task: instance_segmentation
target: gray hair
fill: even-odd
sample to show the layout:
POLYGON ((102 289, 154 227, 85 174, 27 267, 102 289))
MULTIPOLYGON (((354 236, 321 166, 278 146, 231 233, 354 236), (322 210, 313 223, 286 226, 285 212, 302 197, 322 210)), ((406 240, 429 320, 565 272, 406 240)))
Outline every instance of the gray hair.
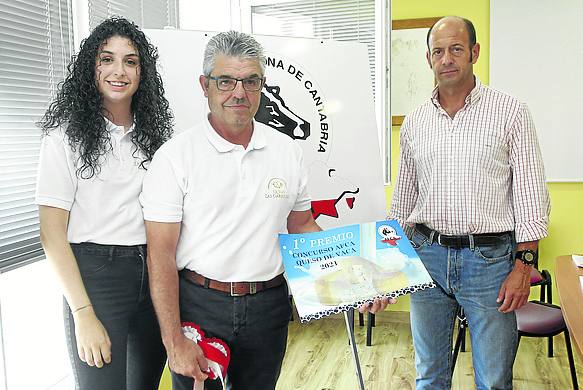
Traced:
POLYGON ((208 78, 214 68, 217 56, 224 55, 231 57, 238 57, 244 59, 258 60, 263 75, 265 71, 266 58, 264 54, 262 46, 250 35, 236 31, 229 31, 220 33, 212 37, 207 44, 204 54, 203 69, 203 74, 208 78))

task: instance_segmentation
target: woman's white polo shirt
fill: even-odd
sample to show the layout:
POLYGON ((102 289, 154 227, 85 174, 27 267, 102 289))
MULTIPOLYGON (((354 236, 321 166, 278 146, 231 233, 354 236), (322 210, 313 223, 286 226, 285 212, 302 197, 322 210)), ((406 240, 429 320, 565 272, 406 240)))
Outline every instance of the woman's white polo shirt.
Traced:
POLYGON ((77 171, 80 165, 78 153, 72 150, 63 129, 55 130, 43 137, 38 169, 36 196, 36 204, 59 208, 69 211, 68 240, 72 243, 90 242, 107 245, 140 245, 146 243, 145 230, 141 205, 138 198, 141 190, 145 170, 139 166, 144 156, 139 152, 133 155, 136 148, 131 139, 133 127, 124 133, 124 128, 116 125, 106 119, 106 124, 110 137, 112 149, 100 159, 101 170, 89 179, 78 178, 77 171))

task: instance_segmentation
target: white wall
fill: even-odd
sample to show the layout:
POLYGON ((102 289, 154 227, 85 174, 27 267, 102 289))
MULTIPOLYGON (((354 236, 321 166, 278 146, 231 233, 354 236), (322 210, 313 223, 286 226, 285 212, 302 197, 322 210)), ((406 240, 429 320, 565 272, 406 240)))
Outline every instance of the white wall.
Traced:
POLYGON ((62 298, 58 284, 46 261, 41 261, 5 273, 0 275, 0 292, 1 312, 6 371, 6 382, 8 390, 53 389, 72 389, 70 365, 66 347, 62 313, 62 298))
POLYGON ((583 79, 579 73, 583 59, 583 47, 577 26, 583 18, 583 2, 579 0, 563 0, 559 2, 552 0, 492 0, 490 16, 490 85, 517 97, 528 105, 534 120, 543 157, 547 180, 557 182, 583 182, 583 154, 581 150, 583 143, 583 79))
POLYGON ((231 9, 231 0, 225 0, 201 1, 185 0, 179 0, 179 23, 180 29, 191 30, 214 31, 222 31, 235 29, 239 19, 239 15, 232 15, 237 11, 231 9))

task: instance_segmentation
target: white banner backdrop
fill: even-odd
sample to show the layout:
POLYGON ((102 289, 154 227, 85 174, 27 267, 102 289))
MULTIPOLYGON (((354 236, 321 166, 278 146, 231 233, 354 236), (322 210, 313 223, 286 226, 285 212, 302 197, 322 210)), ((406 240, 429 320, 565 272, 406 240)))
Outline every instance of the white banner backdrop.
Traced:
MULTIPOLYGON (((321 227, 327 228, 382 219, 386 216, 385 197, 370 75, 367 48, 363 44, 320 40, 254 35, 264 48, 268 59, 266 70, 267 79, 256 120, 295 139, 303 148, 306 166, 309 172, 309 190, 312 197, 312 213, 321 227)), ((208 40, 216 33, 184 30, 143 30, 159 51, 161 72, 167 97, 175 116, 176 132, 192 127, 204 118, 208 108, 198 80, 202 70, 204 48, 208 40)))

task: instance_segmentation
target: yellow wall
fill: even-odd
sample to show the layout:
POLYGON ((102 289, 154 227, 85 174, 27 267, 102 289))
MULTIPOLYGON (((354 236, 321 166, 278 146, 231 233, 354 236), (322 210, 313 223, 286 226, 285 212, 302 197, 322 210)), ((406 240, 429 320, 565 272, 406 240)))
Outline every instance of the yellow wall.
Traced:
POLYGON ((159 390, 170 390, 172 389, 171 380, 171 376, 168 367, 166 367, 163 374, 162 379, 160 383, 159 390))
MULTIPOLYGON (((583 183, 549 183, 548 187, 550 192, 552 207, 549 232, 549 237, 540 242, 540 253, 539 268, 550 270, 554 277, 554 262, 556 257, 563 254, 577 253, 583 253, 583 183)), ((396 20, 453 15, 461 16, 469 19, 474 23, 477 34, 477 39, 481 46, 480 58, 473 69, 483 83, 489 84, 489 54, 490 0, 475 0, 462 2, 457 0, 392 0, 392 19, 396 20)), ((392 180, 394 184, 398 164, 399 142, 399 127, 392 127, 392 180)), ((393 310, 409 310, 409 300, 406 298, 401 298, 393 310)), ((387 207, 390 207, 393 185, 386 187, 387 207)), ((554 290, 554 303, 559 303, 555 283, 554 290)), ((533 298, 538 296, 538 290, 533 298)))

